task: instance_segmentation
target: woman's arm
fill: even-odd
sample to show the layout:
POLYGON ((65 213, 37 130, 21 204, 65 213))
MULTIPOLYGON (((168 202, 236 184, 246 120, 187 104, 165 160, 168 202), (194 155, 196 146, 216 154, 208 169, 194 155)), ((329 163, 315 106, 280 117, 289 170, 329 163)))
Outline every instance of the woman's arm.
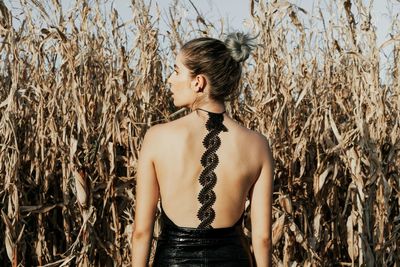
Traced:
POLYGON ((159 199, 159 189, 153 162, 153 157, 156 147, 157 126, 154 126, 148 130, 144 138, 138 161, 136 184, 136 201, 135 210, 134 231, 132 237, 132 267, 141 267, 148 266, 148 261, 149 257, 156 211, 158 199, 159 199))
POLYGON ((273 183, 273 160, 267 139, 263 136, 261 143, 262 151, 260 152, 260 156, 262 163, 260 174, 252 189, 250 197, 251 203, 251 215, 252 237, 252 242, 254 254, 256 261, 256 266, 259 267, 271 266, 272 250, 272 205, 273 183))

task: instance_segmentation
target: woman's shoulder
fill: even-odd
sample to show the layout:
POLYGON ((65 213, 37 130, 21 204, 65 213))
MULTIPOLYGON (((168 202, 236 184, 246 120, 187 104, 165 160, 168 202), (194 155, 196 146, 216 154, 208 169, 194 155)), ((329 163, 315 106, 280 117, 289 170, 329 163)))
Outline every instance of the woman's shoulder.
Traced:
POLYGON ((233 125, 236 131, 240 137, 248 142, 253 144, 257 146, 261 145, 265 145, 268 144, 268 140, 266 136, 259 132, 254 130, 252 130, 237 122, 232 119, 231 118, 232 124, 230 125, 233 125))
POLYGON ((257 155, 258 158, 262 159, 267 158, 271 151, 270 150, 270 141, 265 135, 258 131, 254 130, 252 130, 244 126, 239 124, 240 125, 242 134, 240 136, 243 143, 246 148, 246 150, 251 150, 253 155, 257 155))
POLYGON ((257 131, 252 130, 248 130, 252 132, 251 133, 253 137, 254 142, 256 142, 258 146, 259 145, 264 147, 269 145, 269 142, 266 136, 261 133, 257 131))
POLYGON ((172 134, 181 129, 183 124, 186 120, 186 116, 172 121, 161 123, 156 124, 151 126, 147 131, 146 134, 149 138, 159 140, 163 139, 163 137, 168 137, 172 134))

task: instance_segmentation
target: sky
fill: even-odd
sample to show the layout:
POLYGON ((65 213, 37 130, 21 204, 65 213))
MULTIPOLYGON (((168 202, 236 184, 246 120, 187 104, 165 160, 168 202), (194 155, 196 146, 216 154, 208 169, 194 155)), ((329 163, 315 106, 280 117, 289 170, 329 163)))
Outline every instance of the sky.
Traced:
MULTIPOLYGON (((172 5, 173 1, 177 1, 186 7, 183 11, 184 18, 194 20, 197 14, 191 4, 192 2, 201 14, 209 21, 213 23, 219 21, 222 17, 225 22, 225 26, 228 31, 246 31, 250 26, 250 4, 251 0, 145 0, 146 3, 152 3, 151 14, 156 15, 156 6, 158 6, 161 12, 161 16, 160 27, 161 32, 168 29, 165 20, 169 7, 172 5)), ((397 16, 400 22, 400 0, 357 0, 362 2, 367 6, 372 5, 372 24, 376 27, 378 47, 390 38, 391 16, 397 16)), ((322 12, 328 12, 326 7, 330 3, 339 3, 345 0, 289 0, 289 2, 307 11, 308 15, 299 18, 301 19, 308 20, 308 16, 312 17, 319 17, 318 7, 321 7, 322 12)), ((100 0, 114 7, 124 23, 132 19, 131 0, 100 0)), ((381 50, 381 59, 391 57, 392 51, 392 44, 381 50)), ((19 6, 19 0, 5 0, 6 5, 12 9, 19 6)), ((64 8, 68 10, 75 1, 73 0, 60 0, 64 8)), ((51 0, 43 0, 42 3, 53 1, 51 0)), ((286 0, 278 0, 278 2, 286 2, 286 0)), ((325 19, 330 16, 325 13, 325 19)), ((87 0, 90 2, 98 0, 87 0)), ((399 31, 400 26, 396 27, 399 31)), ((257 2, 262 0, 253 0, 257 2)), ((272 0, 263 0, 267 2, 272 0)))
MULTIPOLYGON (((197 8, 201 14, 211 21, 216 21, 220 18, 224 18, 228 23, 229 29, 236 30, 246 30, 246 21, 250 21, 250 0, 190 0, 197 8)), ((397 14, 400 21, 400 0, 362 0, 367 6, 371 3, 374 5, 372 11, 374 20, 373 24, 377 26, 377 32, 378 46, 391 37, 388 34, 390 27, 389 13, 397 14)), ((307 11, 310 16, 318 15, 316 7, 321 6, 321 7, 326 6, 329 0, 293 0, 288 2, 290 2, 302 8, 307 11)), ((130 0, 115 0, 114 5, 123 19, 129 19, 131 10, 129 7, 130 5, 130 0)), ((152 12, 155 12, 155 3, 160 7, 161 11, 165 13, 172 4, 173 0, 152 0, 152 12)), ((192 18, 195 18, 196 13, 192 7, 190 11, 187 15, 192 18)), ((191 5, 189 0, 177 0, 190 8, 191 5)), ((166 25, 160 25, 160 27, 164 27, 166 25)), ((338 0, 330 0, 334 2, 338 0)))
MULTIPOLYGON (((196 19, 196 11, 191 7, 191 2, 194 4, 201 14, 205 16, 209 21, 214 22, 223 17, 227 25, 229 30, 246 30, 246 26, 250 20, 250 0, 175 0, 187 7, 188 11, 185 15, 189 18, 196 19)), ((360 0, 368 6, 371 2, 374 5, 372 11, 374 20, 373 24, 377 26, 378 45, 389 39, 390 21, 388 18, 389 13, 396 14, 400 18, 400 0, 360 0)), ((344 0, 289 0, 288 2, 292 3, 302 8, 307 11, 310 16, 318 15, 317 6, 325 7, 328 2, 341 2, 344 0)), ((112 3, 113 7, 117 10, 123 21, 127 21, 132 18, 130 5, 132 0, 100 0, 108 3, 112 3)), ((152 5, 151 13, 155 14, 156 10, 155 5, 159 6, 164 17, 166 16, 168 9, 172 4, 174 0, 144 0, 148 3, 151 1, 152 5)), ((4 0, 7 6, 11 7, 19 7, 19 0, 4 0)), ((74 0, 60 0, 64 8, 68 9, 68 6, 71 6, 74 0)), ((166 28, 166 24, 161 21, 160 29, 166 28)), ((41 3, 52 2, 49 0, 45 0, 41 3)), ((286 0, 278 0, 278 2, 286 2, 286 0)), ((257 2, 261 0, 253 0, 257 2)), ((87 0, 90 2, 94 0, 87 0)))
MULTIPOLYGON (((250 4, 251 0, 176 0, 180 3, 188 7, 189 11, 186 16, 191 19, 195 19, 197 14, 191 4, 191 2, 195 5, 199 12, 207 18, 210 22, 215 22, 222 18, 228 23, 227 31, 242 31, 246 32, 250 20, 250 4)), ((371 11, 372 15, 372 25, 376 26, 377 42, 378 47, 386 41, 390 39, 392 17, 397 15, 398 20, 400 21, 400 0, 358 0, 363 2, 366 7, 372 7, 371 11)), ((327 7, 329 3, 339 3, 345 0, 289 0, 289 2, 303 9, 307 12, 307 16, 302 16, 306 20, 310 17, 319 17, 319 7, 323 13, 329 12, 327 7)), ((381 77, 386 80, 387 71, 389 66, 383 62, 392 61, 393 53, 393 44, 380 49, 380 56, 382 64, 380 66, 381 77)), ((114 6, 118 11, 123 20, 127 20, 131 17, 130 0, 114 0, 114 6)), ((161 14, 165 16, 169 8, 172 4, 174 0, 152 0, 152 7, 151 12, 155 14, 157 4, 161 10, 161 14)), ((168 27, 161 21, 160 30, 168 27)), ((324 14, 325 19, 329 18, 329 14, 324 14)), ((284 0, 278 0, 278 2, 287 2, 284 0)), ((400 31, 400 24, 396 27, 400 31)), ((253 0, 257 2, 262 0, 253 0)), ((151 0, 144 0, 148 2, 151 0)))

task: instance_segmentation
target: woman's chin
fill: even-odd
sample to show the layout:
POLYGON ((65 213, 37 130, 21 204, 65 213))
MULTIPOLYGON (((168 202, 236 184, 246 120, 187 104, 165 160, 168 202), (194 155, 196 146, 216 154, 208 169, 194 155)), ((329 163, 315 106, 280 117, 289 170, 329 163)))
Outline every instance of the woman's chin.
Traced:
POLYGON ((179 108, 187 106, 188 105, 179 102, 174 99, 173 103, 175 107, 179 108))
POLYGON ((183 107, 183 106, 184 105, 180 104, 174 102, 174 106, 178 108, 183 107))
POLYGON ((173 98, 173 103, 175 107, 180 107, 180 103, 178 101, 177 102, 175 98, 173 98))

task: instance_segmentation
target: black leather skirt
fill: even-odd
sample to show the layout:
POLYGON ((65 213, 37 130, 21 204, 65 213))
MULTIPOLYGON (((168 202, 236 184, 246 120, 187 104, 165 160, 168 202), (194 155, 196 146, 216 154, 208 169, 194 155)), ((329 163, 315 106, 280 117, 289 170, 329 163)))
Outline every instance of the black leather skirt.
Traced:
POLYGON ((236 224, 231 227, 210 229, 201 229, 186 227, 180 227, 173 223, 162 210, 160 219, 161 227, 161 233, 158 239, 153 264, 154 267, 165 266, 175 267, 188 266, 219 266, 242 267, 253 266, 253 260, 251 254, 249 245, 243 231, 242 225, 243 215, 236 224))

